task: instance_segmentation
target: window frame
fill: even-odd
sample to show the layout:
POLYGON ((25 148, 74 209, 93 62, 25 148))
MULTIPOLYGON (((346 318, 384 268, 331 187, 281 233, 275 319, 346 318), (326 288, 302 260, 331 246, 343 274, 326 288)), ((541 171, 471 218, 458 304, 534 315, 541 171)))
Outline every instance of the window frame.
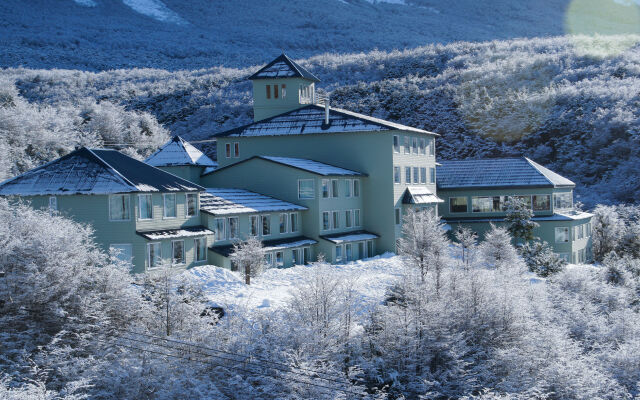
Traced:
POLYGON ((394 184, 401 184, 402 180, 401 166, 394 166, 393 177, 394 184))
POLYGON ((240 154, 239 149, 239 142, 234 142, 233 145, 233 158, 239 158, 240 154))
POLYGON ((353 210, 344 210, 345 220, 345 228, 349 228, 353 227, 353 210))
POLYGON ((185 196, 185 215, 187 218, 200 216, 199 215, 199 214, 198 193, 186 193, 185 196), (195 214, 189 214, 189 198, 194 196, 195 200, 195 205, 194 210, 195 208, 195 214))
POLYGON ((354 209, 353 212, 353 226, 356 227, 360 227, 362 226, 361 215, 361 210, 359 209, 354 209), (356 217, 357 214, 357 219, 356 217))
POLYGON ((340 229, 340 215, 339 211, 335 210, 334 209, 331 213, 331 229, 333 230, 340 229))
POLYGON ((412 154, 416 154, 415 155, 419 154, 418 143, 418 139, 417 137, 413 137, 411 138, 412 142, 412 154))
POLYGON ((402 224, 402 212, 401 208, 397 207, 394 210, 394 222, 396 226, 398 226, 402 224))
POLYGON ((294 233, 299 232, 300 228, 299 219, 299 213, 297 212, 293 212, 289 213, 289 229, 291 233, 294 233), (294 222, 295 219, 295 224, 294 222))
POLYGON ((227 240, 227 230, 226 223, 227 225, 226 218, 224 217, 217 217, 215 218, 214 219, 214 240, 217 241, 223 241, 227 240), (220 231, 218 221, 222 221, 222 228, 220 231), (222 232, 222 235, 219 234, 219 232, 222 232))
POLYGON ((331 230, 331 220, 330 211, 322 211, 321 216, 321 228, 323 231, 327 231, 331 230), (327 223, 325 225, 325 215, 326 217, 326 221, 327 223))
POLYGON ((331 198, 338 198, 340 190, 339 189, 339 179, 331 179, 331 198))
POLYGON ((472 213, 489 213, 493 212, 493 196, 472 196, 471 199, 471 207, 472 213), (484 210, 480 208, 482 205, 486 205, 485 203, 489 204, 489 208, 488 210, 484 210), (478 207, 478 211, 476 211, 476 199, 477 201, 478 207))
POLYGON ((153 198, 152 194, 138 194, 138 220, 145 221, 153 220, 153 198), (147 218, 142 218, 142 212, 141 214, 142 206, 142 202, 143 198, 149 198, 151 216, 147 218))
POLYGON ((109 220, 111 222, 124 222, 131 221, 131 207, 130 194, 112 194, 108 196, 108 200, 109 220), (112 198, 116 198, 114 197, 120 197, 125 198, 127 199, 128 209, 128 214, 127 218, 123 219, 114 219, 112 213, 111 204, 112 198))
POLYGON ((554 230, 554 242, 557 243, 570 243, 571 241, 571 229, 568 227, 555 227, 554 230), (564 231, 566 235, 566 240, 562 241, 558 241, 558 233, 560 229, 564 230, 564 231))
POLYGON ((429 183, 431 184, 435 184, 436 182, 436 168, 434 167, 429 167, 429 183))
POLYGON ((545 212, 551 211, 552 205, 552 196, 549 194, 533 194, 535 195, 531 195, 531 201, 532 209, 535 213, 537 211, 540 212, 545 212), (548 198, 548 208, 544 209, 537 209, 536 207, 536 203, 535 199, 539 197, 544 197, 548 198))
POLYGON ((286 88, 286 84, 282 83, 284 84, 281 84, 281 98, 284 99, 286 98, 287 91, 286 88))
POLYGON ((178 217, 177 212, 177 197, 175 193, 163 193, 163 219, 175 219, 178 217), (167 216, 167 211, 166 198, 169 196, 173 196, 174 200, 174 207, 173 207, 175 216, 170 217, 172 216, 167 216))
POLYGON ((343 197, 350 198, 354 196, 352 196, 353 190, 353 180, 351 179, 344 179, 345 185, 344 183, 345 192, 345 196, 343 197))
POLYGON ((301 200, 310 200, 315 199, 315 179, 298 179, 298 199, 301 200), (311 188, 311 192, 310 197, 301 197, 301 184, 304 182, 308 183, 309 182, 311 183, 310 188, 311 188))
POLYGON ((271 88, 269 84, 267 84, 266 86, 265 84, 266 90, 266 99, 271 99, 271 88))
POLYGON ((422 155, 426 155, 426 142, 425 138, 420 138, 419 150, 419 154, 422 155))
POLYGON ((286 213, 280 213, 278 219, 279 217, 279 234, 284 234, 288 233, 288 214, 286 213))
POLYGON ((282 251, 275 251, 274 254, 274 266, 277 268, 284 268, 284 263, 285 265, 284 258, 284 251, 280 250, 282 251), (280 262, 278 262, 278 254, 280 254, 280 262))
POLYGON ((259 227, 261 222, 259 217, 261 216, 257 215, 250 215, 249 218, 249 235, 253 237, 257 237, 260 236, 260 231, 259 227))
POLYGON ((175 266, 181 266, 186 265, 186 254, 184 243, 184 239, 179 239, 181 240, 172 240, 171 243, 172 252, 171 263, 172 267, 175 266), (182 258, 181 263, 175 263, 175 244, 177 243, 181 243, 182 249, 182 258))
POLYGON ((154 270, 162 267, 163 262, 162 255, 162 243, 160 242, 150 242, 148 243, 147 244, 147 251, 146 255, 147 263, 147 269, 150 270, 154 270), (153 246, 158 246, 159 252, 159 256, 156 258, 160 260, 160 261, 157 266, 152 266, 150 248, 153 246))
POLYGON ((429 149, 429 155, 431 156, 435 156, 435 138, 431 138, 430 140, 429 149))
POLYGON ((413 167, 413 175, 412 180, 413 178, 413 184, 418 184, 420 183, 419 168, 420 167, 413 167))
POLYGON ((48 199, 48 209, 50 213, 54 212, 58 210, 57 200, 57 196, 49 196, 48 199))
POLYGON ((401 153, 400 152, 400 136, 398 135, 393 135, 393 152, 397 154, 401 153))
POLYGON ((194 238, 194 262, 197 263, 206 262, 207 260, 207 241, 206 237, 202 237, 198 238, 194 238), (200 259, 201 258, 198 258, 200 247, 199 249, 198 242, 203 242, 204 244, 204 253, 203 251, 204 258, 200 259))
POLYGON ((411 184, 412 178, 411 176, 412 172, 412 167, 406 166, 405 167, 405 184, 411 184))
POLYGON ((427 184, 427 168, 425 167, 420 167, 420 183, 423 184, 427 184))
POLYGON ((233 217, 227 217, 227 236, 228 240, 238 239, 240 237, 239 226, 239 218, 240 217, 237 216, 233 217), (233 226, 235 229, 235 236, 232 236, 232 226, 231 221, 235 219, 235 223, 233 226))
POLYGON ((335 261, 336 263, 340 263, 343 262, 344 254, 343 244, 339 244, 335 246, 335 261), (340 255, 338 254, 339 252, 340 254, 340 255))
POLYGON ((360 196, 361 190, 360 183, 360 179, 354 179, 352 180, 353 186, 352 193, 354 198, 359 198, 360 196))
POLYGON ((260 215, 260 233, 263 237, 272 235, 271 234, 271 214, 262 214, 264 215, 260 215), (265 221, 268 221, 267 222, 266 226, 268 230, 266 234, 265 232, 265 221))
POLYGON ((293 265, 302 265, 301 248, 296 248, 292 249, 292 255, 293 265))
POLYGON ((404 136, 404 154, 411 154, 411 141, 409 136, 404 136))
POLYGON ((331 180, 329 179, 322 179, 321 182, 321 188, 322 198, 331 198, 331 180))
POLYGON ((231 158, 231 143, 229 142, 227 143, 225 143, 225 152, 226 158, 231 158))
POLYGON ((449 212, 453 214, 456 213, 468 213, 469 211, 469 200, 468 196, 451 196, 453 197, 449 197, 449 212), (455 199, 464 199, 464 201, 465 211, 454 211, 453 208, 452 200, 454 200, 455 199))

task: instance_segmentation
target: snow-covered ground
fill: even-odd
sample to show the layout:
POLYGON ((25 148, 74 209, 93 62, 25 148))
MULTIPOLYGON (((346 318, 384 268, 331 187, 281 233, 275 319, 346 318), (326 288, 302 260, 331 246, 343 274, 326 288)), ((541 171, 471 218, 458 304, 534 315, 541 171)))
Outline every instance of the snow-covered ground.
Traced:
MULTIPOLYGON (((251 285, 246 286, 240 274, 215 266, 208 265, 193 268, 184 272, 185 277, 198 283, 202 286, 208 299, 215 305, 231 310, 237 306, 242 306, 250 310, 269 308, 280 308, 287 304, 294 289, 313 277, 315 267, 311 265, 280 269, 269 269, 259 276, 251 279, 251 285)), ((342 265, 327 265, 332 275, 350 280, 359 299, 356 303, 361 310, 365 310, 371 306, 380 303, 388 286, 401 276, 403 269, 399 258, 393 254, 388 253, 369 259, 356 261, 342 265)))

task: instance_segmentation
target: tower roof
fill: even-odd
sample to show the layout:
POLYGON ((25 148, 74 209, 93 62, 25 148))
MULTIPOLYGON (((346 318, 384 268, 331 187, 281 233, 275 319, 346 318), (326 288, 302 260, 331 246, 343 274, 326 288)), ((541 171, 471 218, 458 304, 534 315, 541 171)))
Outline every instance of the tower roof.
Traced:
POLYGON ((292 60, 286 55, 283 53, 258 71, 248 78, 249 80, 264 79, 291 78, 296 78, 294 77, 302 78, 316 82, 320 81, 316 76, 292 60))
POLYGON ((175 136, 172 140, 167 143, 145 160, 147 164, 157 167, 166 166, 190 166, 217 167, 217 163, 204 154, 204 153, 179 136, 175 136))

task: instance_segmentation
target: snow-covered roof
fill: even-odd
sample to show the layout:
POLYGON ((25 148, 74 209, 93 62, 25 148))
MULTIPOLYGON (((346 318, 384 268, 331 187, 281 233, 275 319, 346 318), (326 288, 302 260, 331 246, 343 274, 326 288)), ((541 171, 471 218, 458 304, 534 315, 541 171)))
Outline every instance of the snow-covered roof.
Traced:
POLYGON ((575 187, 574 183, 527 158, 517 158, 468 160, 442 161, 442 165, 437 167, 437 188, 442 189, 477 188, 537 187, 575 187))
POLYGON ((347 232, 333 235, 326 235, 320 236, 321 238, 337 244, 349 242, 354 242, 375 239, 380 237, 373 233, 368 232, 363 230, 347 232))
POLYGON ((391 130, 399 130, 434 135, 438 134, 423 130, 341 109, 330 107, 329 124, 325 124, 325 107, 320 105, 312 104, 303 107, 223 132, 217 133, 214 137, 240 137, 293 135, 312 134, 324 134, 350 132, 375 132, 391 130))
POLYGON ((0 195, 53 195, 98 194, 141 192, 201 191, 205 189, 200 186, 125 155, 115 150, 82 148, 0 184, 0 195))
POLYGON ((332 175, 347 176, 364 176, 365 174, 355 171, 342 168, 312 160, 306 159, 285 157, 265 156, 256 156, 260 158, 296 168, 324 176, 332 175))
POLYGON ((225 188, 207 188, 205 192, 200 194, 200 210, 213 215, 224 215, 282 211, 305 210, 308 208, 257 193, 241 189, 225 188))
MULTIPOLYGON (((593 217, 593 214, 580 211, 571 211, 567 212, 557 212, 552 215, 544 216, 536 216, 532 217, 532 221, 575 221, 587 219, 593 217)), ((450 224, 459 222, 470 223, 503 222, 505 217, 498 216, 500 217, 488 218, 476 218, 472 217, 458 218, 447 218, 446 221, 442 220, 442 222, 450 223, 450 224)))
POLYGON ((434 194, 426 187, 422 186, 408 186, 405 192, 402 200, 403 204, 426 204, 441 203, 445 201, 441 199, 434 194))
POLYGON ((143 231, 135 232, 139 235, 149 240, 159 240, 177 238, 192 237, 208 235, 212 235, 215 233, 203 226, 196 226, 192 227, 186 227, 178 229, 150 231, 144 232, 143 231))
POLYGON ((212 160, 201 151, 180 137, 176 135, 172 140, 167 143, 145 160, 147 164, 157 167, 164 166, 190 166, 217 167, 217 163, 212 160))
MULTIPOLYGON (((272 251, 290 248, 294 248, 316 244, 317 241, 304 236, 298 236, 291 238, 279 239, 263 241, 262 243, 265 251, 272 251)), ((233 251, 233 245, 222 245, 220 246, 211 246, 209 249, 228 258, 233 251)))
POLYGON ((298 77, 307 79, 312 81, 319 82, 320 80, 314 75, 306 69, 302 67, 283 53, 258 71, 249 77, 250 80, 260 79, 291 78, 298 77))

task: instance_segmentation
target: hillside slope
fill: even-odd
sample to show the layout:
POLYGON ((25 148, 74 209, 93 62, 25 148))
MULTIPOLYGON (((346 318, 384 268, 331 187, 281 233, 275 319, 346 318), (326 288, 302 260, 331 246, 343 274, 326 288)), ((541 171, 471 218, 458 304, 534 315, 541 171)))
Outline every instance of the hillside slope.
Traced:
POLYGON ((0 67, 59 68, 89 70, 106 70, 116 68, 149 67, 173 70, 206 68, 218 65, 235 67, 260 63, 285 49, 299 57, 309 57, 323 52, 340 53, 411 48, 432 43, 446 43, 459 40, 476 41, 564 34, 565 11, 570 0, 548 0, 526 1, 498 0, 479 2, 475 0, 408 0, 401 4, 360 0, 288 0, 284 2, 260 0, 3 0, 0 7, 0 67))
MULTIPOLYGON (((331 93, 332 104, 352 110, 440 133, 437 156, 443 159, 526 155, 577 182, 582 201, 589 205, 599 202, 636 202, 640 195, 640 67, 640 54, 633 45, 640 37, 628 36, 594 40, 583 38, 578 48, 574 40, 563 38, 500 41, 429 46, 401 52, 376 51, 347 55, 325 55, 299 61, 321 78, 320 89, 331 93), (617 48, 621 52, 603 58, 593 57, 579 49, 617 48)), ((167 135, 156 121, 172 133, 194 140, 209 138, 213 133, 252 121, 251 88, 246 78, 257 66, 245 69, 218 68, 172 72, 154 69, 131 69, 97 73, 63 70, 4 69, 0 74, 0 137, 0 160, 0 177, 10 176, 79 144, 89 142, 93 145, 109 144, 143 157, 167 135), (23 137, 42 137, 40 132, 66 132, 48 141, 31 143, 23 137)))

